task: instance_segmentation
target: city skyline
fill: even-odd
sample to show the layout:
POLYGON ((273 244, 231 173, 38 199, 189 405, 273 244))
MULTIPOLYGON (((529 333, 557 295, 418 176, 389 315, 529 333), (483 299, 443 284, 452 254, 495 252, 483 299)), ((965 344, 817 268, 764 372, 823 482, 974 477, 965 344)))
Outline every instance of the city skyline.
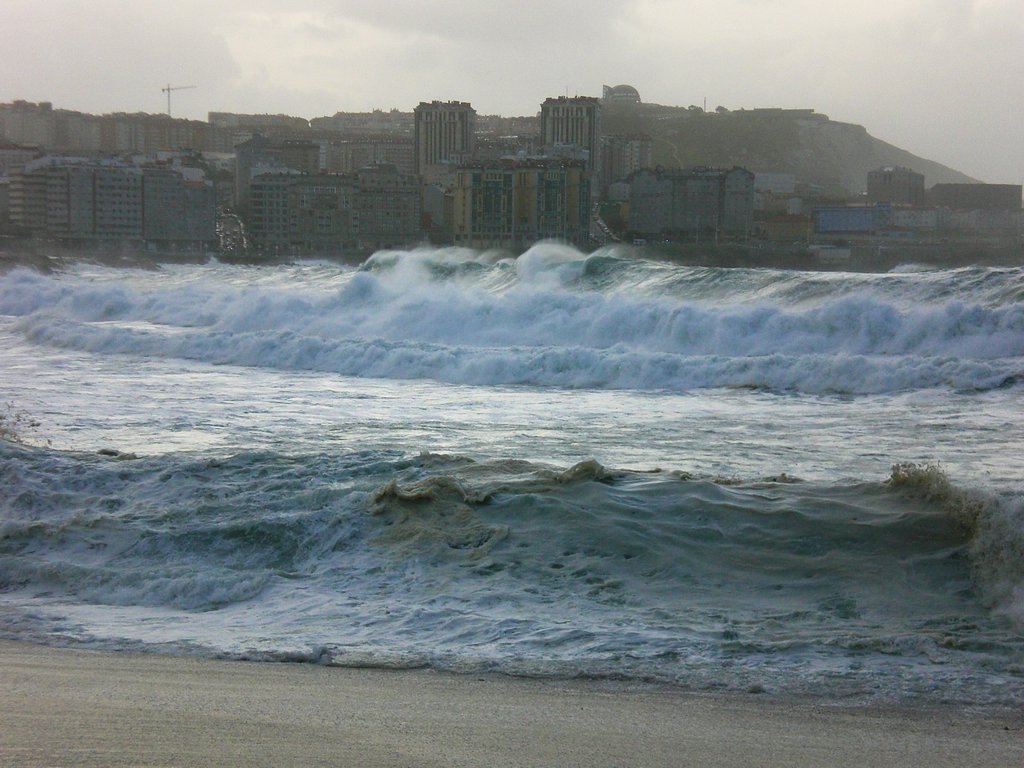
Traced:
POLYGON ((602 84, 631 83, 646 101, 670 105, 707 104, 708 108, 808 107, 839 121, 863 124, 871 135, 990 183, 1024 182, 1024 144, 1019 118, 1024 112, 1019 46, 1024 37, 1024 22, 1010 0, 868 0, 856 7, 824 8, 807 0, 728 0, 711 8, 700 2, 599 1, 582 12, 565 2, 524 2, 511 11, 490 3, 442 2, 426 6, 406 0, 395 2, 222 2, 211 8, 189 0, 166 6, 101 0, 86 7, 61 0, 40 4, 11 0, 5 7, 6 46, 0 100, 51 101, 55 107, 92 112, 165 112, 165 84, 197 86, 172 95, 173 116, 205 120, 209 111, 292 114, 306 118, 378 108, 411 111, 419 101, 458 100, 472 103, 478 114, 535 115, 545 97, 564 95, 599 96, 602 84))

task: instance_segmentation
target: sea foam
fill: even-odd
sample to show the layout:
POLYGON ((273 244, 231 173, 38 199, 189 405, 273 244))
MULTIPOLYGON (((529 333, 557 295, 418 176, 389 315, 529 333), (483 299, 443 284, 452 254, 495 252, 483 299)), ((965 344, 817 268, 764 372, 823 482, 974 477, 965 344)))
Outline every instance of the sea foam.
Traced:
POLYGON ((1019 382, 1024 354, 1024 302, 1014 301, 992 305, 938 299, 917 305, 893 286, 850 276, 827 297, 809 301, 806 291, 794 294, 787 273, 774 273, 774 288, 765 276, 741 271, 731 278, 733 301, 721 302, 723 271, 716 272, 719 285, 705 298, 694 294, 694 285, 678 284, 666 291, 662 267, 601 256, 584 258, 570 248, 542 245, 513 261, 493 262, 474 252, 424 252, 380 254, 359 271, 336 273, 332 282, 299 290, 283 282, 236 286, 229 281, 182 285, 171 280, 135 291, 108 279, 39 276, 17 271, 0 286, 0 313, 16 317, 16 329, 34 343, 101 354, 126 354, 377 378, 427 378, 474 385, 528 384, 540 386, 680 391, 708 387, 750 387, 818 393, 874 393, 934 387, 983 390, 1019 382), (471 264, 472 270, 448 269, 471 264))

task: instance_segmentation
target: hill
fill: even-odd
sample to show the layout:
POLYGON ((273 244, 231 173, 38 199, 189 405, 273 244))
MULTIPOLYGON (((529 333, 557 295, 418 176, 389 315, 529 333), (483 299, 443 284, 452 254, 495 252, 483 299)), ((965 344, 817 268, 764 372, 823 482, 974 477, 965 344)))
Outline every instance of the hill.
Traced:
POLYGON ((653 137, 653 162, 658 165, 683 167, 697 165, 728 167, 738 165, 753 171, 793 173, 799 182, 819 187, 827 193, 856 194, 865 191, 867 173, 882 166, 893 165, 908 167, 925 175, 926 187, 939 183, 976 181, 963 173, 915 155, 871 136, 863 126, 833 121, 811 110, 762 109, 706 112, 696 107, 669 107, 652 104, 623 105, 606 104, 603 115, 604 133, 645 133, 653 137))

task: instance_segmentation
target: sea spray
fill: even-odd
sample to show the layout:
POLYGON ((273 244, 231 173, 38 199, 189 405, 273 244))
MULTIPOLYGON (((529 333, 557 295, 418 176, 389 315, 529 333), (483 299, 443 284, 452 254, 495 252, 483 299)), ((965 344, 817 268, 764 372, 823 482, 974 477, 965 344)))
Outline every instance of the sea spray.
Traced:
MULTIPOLYGON (((1024 303, 990 306, 949 302, 909 307, 906 300, 879 295, 871 285, 811 304, 781 302, 758 289, 744 301, 721 307, 698 299, 577 285, 578 278, 538 279, 554 270, 590 264, 596 258, 571 260, 572 253, 539 246, 517 261, 518 281, 497 289, 484 274, 423 276, 438 256, 395 255, 396 266, 340 275, 343 284, 334 290, 300 295, 290 287, 237 288, 232 285, 187 288, 174 284, 139 294, 119 284, 85 281, 74 291, 53 278, 16 273, 17 290, 0 290, 0 312, 20 317, 12 327, 32 344, 91 353, 147 356, 292 371, 314 371, 370 378, 427 379, 479 386, 510 385, 650 391, 734 387, 813 393, 870 394, 936 387, 985 391, 1020 383, 1024 353, 1024 303)), ((733 291, 756 288, 740 275, 733 291)), ((471 261, 483 273, 501 268, 471 261)), ((609 257, 600 258, 615 265, 612 273, 628 269, 609 257)), ((631 264, 630 275, 646 269, 631 264)))

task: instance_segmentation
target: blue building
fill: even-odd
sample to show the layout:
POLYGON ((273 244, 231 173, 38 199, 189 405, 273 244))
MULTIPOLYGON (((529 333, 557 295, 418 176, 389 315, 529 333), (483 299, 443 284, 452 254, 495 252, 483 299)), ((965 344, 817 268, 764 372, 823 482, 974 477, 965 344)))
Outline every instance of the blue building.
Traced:
POLYGON ((879 203, 871 206, 835 206, 815 208, 812 213, 815 234, 839 234, 872 235, 892 225, 892 205, 885 203, 879 203))

